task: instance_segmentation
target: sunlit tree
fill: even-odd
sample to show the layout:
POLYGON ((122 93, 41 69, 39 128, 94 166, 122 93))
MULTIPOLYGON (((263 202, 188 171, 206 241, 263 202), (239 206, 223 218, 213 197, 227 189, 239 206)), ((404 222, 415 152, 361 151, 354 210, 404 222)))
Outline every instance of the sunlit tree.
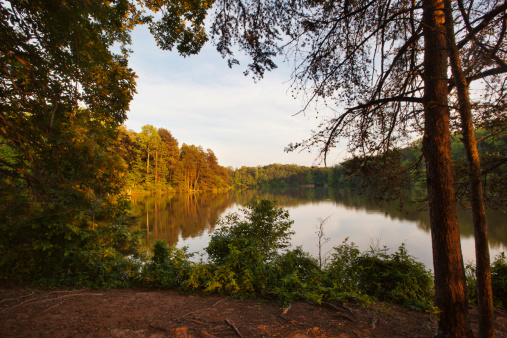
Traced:
MULTIPOLYGON (((423 154, 425 159, 434 257, 436 304, 442 311, 438 327, 443 334, 465 336, 470 334, 464 276, 459 237, 450 151, 450 92, 458 87, 459 79, 452 59, 453 77, 449 79, 448 54, 452 58, 450 38, 445 27, 445 14, 459 18, 454 23, 454 36, 468 86, 474 80, 485 81, 486 94, 483 98, 501 108, 505 105, 505 82, 502 74, 507 72, 505 65, 505 14, 507 3, 499 1, 459 1, 451 7, 440 0, 406 1, 314 1, 306 2, 253 0, 249 1, 218 0, 212 32, 218 49, 231 65, 238 63, 233 54, 233 45, 237 45, 252 57, 246 73, 261 78, 265 71, 276 68, 275 56, 282 54, 294 61, 293 82, 294 95, 303 94, 307 101, 304 111, 312 105, 319 112, 327 111, 331 114, 308 140, 290 145, 288 150, 318 147, 325 162, 328 153, 341 138, 349 138, 349 149, 365 158, 385 154, 409 141, 416 135, 423 135, 423 154)), ((492 335, 492 306, 481 306, 481 335, 492 335)), ((478 227, 476 241, 482 244, 487 236, 484 228, 478 227)), ((392 166, 386 166, 379 174, 390 173, 392 166)), ((478 252, 488 249, 480 244, 478 252)), ((466 115, 459 115, 464 124, 466 115)), ((487 289, 487 285, 481 284, 480 288, 487 289)))

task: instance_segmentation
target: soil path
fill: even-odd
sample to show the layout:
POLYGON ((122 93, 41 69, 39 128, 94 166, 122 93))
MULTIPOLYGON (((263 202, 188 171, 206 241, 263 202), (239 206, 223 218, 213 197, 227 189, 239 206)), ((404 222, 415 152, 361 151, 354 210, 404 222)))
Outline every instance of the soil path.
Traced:
MULTIPOLYGON (((412 310, 388 303, 378 303, 368 308, 352 304, 325 304, 319 305, 302 302, 292 303, 289 309, 281 309, 276 303, 247 300, 229 299, 222 296, 201 297, 194 295, 181 295, 172 290, 133 289, 115 290, 68 290, 48 291, 25 289, 0 289, 0 337, 245 337, 430 337, 436 331, 436 323, 425 312, 412 310)), ((497 337, 507 337, 507 312, 496 311, 497 337)), ((471 317, 473 328, 477 332, 477 312, 472 308, 471 317)))

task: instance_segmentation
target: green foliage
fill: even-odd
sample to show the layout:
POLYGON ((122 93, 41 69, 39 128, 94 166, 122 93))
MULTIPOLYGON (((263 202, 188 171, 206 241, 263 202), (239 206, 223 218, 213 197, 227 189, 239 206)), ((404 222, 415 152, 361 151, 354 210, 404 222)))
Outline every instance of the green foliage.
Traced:
POLYGON ((293 222, 290 218, 287 211, 276 206, 276 202, 265 200, 253 200, 243 209, 244 219, 237 214, 230 214, 217 222, 222 226, 215 231, 206 250, 210 261, 217 268, 213 271, 212 278, 206 284, 206 291, 226 292, 231 294, 246 295, 260 294, 266 296, 270 293, 270 288, 274 280, 273 262, 279 255, 281 251, 288 247, 291 234, 290 228, 293 222))
POLYGON ((342 242, 342 244, 334 248, 334 251, 331 256, 330 264, 327 266, 326 271, 330 281, 332 282, 332 287, 339 292, 359 293, 359 284, 358 280, 359 268, 356 264, 357 259, 362 254, 354 243, 348 243, 348 237, 342 242))
POLYGON ((326 288, 322 285, 325 277, 316 259, 312 257, 307 253, 303 251, 301 247, 297 248, 277 257, 273 264, 275 272, 275 283, 271 294, 281 303, 285 305, 296 300, 308 300, 320 303, 326 295, 326 288))
MULTIPOLYGON (((503 252, 496 256, 491 266, 491 276, 492 288, 494 300, 497 306, 507 307, 507 259, 505 253, 503 252)), ((468 290, 469 300, 470 303, 476 303, 477 299, 477 287, 476 268, 474 263, 469 263, 466 267, 467 286, 468 290)))
POLYGON ((506 256, 503 251, 500 255, 496 256, 494 261, 491 267, 492 285, 493 295, 501 302, 503 307, 507 309, 507 265, 506 256))
POLYGON ((387 248, 360 253, 354 243, 349 243, 345 240, 340 246, 336 247, 327 271, 331 285, 338 293, 359 294, 365 294, 380 300, 392 301, 419 308, 426 308, 432 305, 432 288, 433 282, 430 272, 426 270, 423 264, 415 261, 406 251, 404 245, 400 246, 397 252, 391 254, 387 254, 387 248))
POLYGON ((237 214, 231 214, 220 220, 222 227, 214 233, 206 250, 209 257, 209 262, 192 263, 184 250, 168 247, 164 242, 157 242, 153 248, 153 257, 150 263, 146 264, 143 274, 149 284, 164 287, 178 287, 182 290, 209 293, 218 293, 242 297, 261 297, 275 299, 282 305, 287 305, 294 300, 308 300, 319 302, 326 300, 342 301, 351 298, 366 302, 376 299, 398 302, 416 308, 429 308, 432 304, 432 276, 421 263, 417 263, 406 251, 403 245, 394 254, 387 254, 387 249, 369 251, 362 254, 353 243, 344 242, 336 248, 329 266, 322 270, 318 261, 300 248, 286 251, 291 234, 290 227, 292 223, 286 210, 278 208, 275 202, 266 200, 254 200, 243 209, 244 218, 237 214))
POLYGON ((246 253, 246 258, 241 258, 264 263, 270 261, 274 258, 278 251, 287 248, 289 244, 290 236, 294 233, 289 229, 293 223, 289 218, 289 211, 276 207, 276 201, 262 200, 255 200, 247 204, 242 211, 246 217, 243 219, 237 214, 230 214, 217 222, 221 227, 214 232, 206 251, 211 261, 219 265, 225 263, 237 249, 242 253, 246 253))
POLYGON ((465 266, 465 274, 467 286, 468 298, 469 303, 474 304, 477 302, 477 284, 476 271, 476 267, 474 262, 468 262, 465 266))
POLYGON ((180 287, 185 280, 187 280, 192 268, 192 264, 189 259, 193 256, 187 253, 187 248, 179 249, 173 246, 168 246, 164 241, 156 241, 156 242, 152 249, 153 255, 151 262, 147 263, 143 271, 144 278, 148 280, 150 284, 158 287, 171 288, 180 287))
POLYGON ((149 124, 142 127, 142 132, 137 134, 132 131, 122 130, 122 139, 126 146, 120 152, 128 167, 127 184, 131 191, 140 192, 197 191, 217 191, 229 188, 230 177, 227 169, 219 165, 217 158, 211 149, 204 150, 199 146, 182 144, 181 150, 178 146, 178 142, 167 129, 157 129, 149 124))
POLYGON ((67 219, 63 220, 59 218, 53 219, 44 212, 38 211, 40 216, 36 219, 29 219, 24 222, 8 223, 1 226, 0 255, 0 274, 4 280, 23 284, 35 284, 48 287, 63 286, 78 286, 110 288, 131 285, 131 278, 136 276, 139 266, 137 262, 131 259, 135 257, 140 244, 141 232, 130 230, 127 225, 120 223, 111 223, 94 230, 79 225, 83 224, 78 221, 71 222, 67 219), (125 258, 128 253, 132 258, 125 258))

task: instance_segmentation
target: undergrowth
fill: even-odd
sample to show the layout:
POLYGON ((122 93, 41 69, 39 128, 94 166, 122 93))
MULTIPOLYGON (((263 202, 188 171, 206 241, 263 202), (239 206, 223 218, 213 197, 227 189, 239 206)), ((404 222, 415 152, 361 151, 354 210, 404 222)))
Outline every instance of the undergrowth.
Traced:
MULTIPOLYGON (((176 288, 183 292, 206 294, 216 293, 237 297, 253 297, 276 300, 283 306, 297 300, 308 300, 313 302, 354 300, 367 304, 377 300, 395 302, 417 309, 433 310, 433 278, 431 272, 409 255, 403 243, 395 253, 389 253, 388 248, 372 248, 362 253, 356 245, 346 239, 333 249, 325 264, 303 251, 301 247, 289 249, 292 221, 287 210, 277 207, 276 201, 254 200, 241 210, 242 214, 234 213, 221 218, 218 222, 219 227, 212 235, 209 244, 205 249, 208 259, 196 261, 186 248, 177 248, 157 240, 151 251, 151 257, 139 252, 140 234, 119 223, 102 227, 94 231, 82 230, 73 232, 72 243, 67 243, 61 253, 52 248, 37 248, 38 252, 25 261, 16 258, 30 250, 26 248, 16 253, 8 250, 5 242, 0 242, 0 248, 5 254, 0 259, 0 280, 47 287, 82 286, 99 288, 142 287, 176 288)), ((496 258, 492 266, 493 291, 498 304, 507 304, 507 258, 502 254, 496 258)), ((475 299, 475 268, 470 263, 466 268, 471 302, 475 299)), ((68 237, 69 229, 62 237, 68 237)))
MULTIPOLYGON (((494 258, 494 260, 491 266, 491 279, 493 295, 494 305, 497 307, 507 308, 507 259, 505 253, 502 252, 494 258)), ((465 266, 468 294, 470 303, 475 304, 477 301, 477 290, 476 267, 474 263, 470 262, 465 266)))
POLYGON ((422 309, 430 308, 432 304, 432 276, 422 263, 418 263, 407 252, 403 244, 394 254, 388 254, 386 248, 361 253, 355 245, 346 240, 335 248, 327 265, 322 268, 318 261, 299 247, 288 250, 291 233, 290 228, 292 222, 287 211, 277 207, 275 201, 261 200, 254 200, 243 209, 244 218, 234 212, 219 221, 220 227, 213 233, 209 245, 205 250, 209 258, 207 262, 192 262, 185 250, 167 246, 164 242, 157 242, 153 248, 153 257, 143 270, 145 284, 162 287, 176 287, 185 292, 217 293, 240 297, 260 297, 277 300, 282 306, 296 300, 325 301, 341 301, 353 299, 368 303, 376 300, 391 301, 422 309))

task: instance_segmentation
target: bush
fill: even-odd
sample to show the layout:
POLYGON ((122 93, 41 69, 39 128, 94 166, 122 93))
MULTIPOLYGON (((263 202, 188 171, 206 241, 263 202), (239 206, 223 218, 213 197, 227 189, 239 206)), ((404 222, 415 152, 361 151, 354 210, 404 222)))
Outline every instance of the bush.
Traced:
POLYGON ((272 260, 279 252, 289 246, 290 236, 294 233, 289 229, 293 223, 289 218, 289 214, 287 210, 281 208, 277 208, 276 201, 262 200, 254 200, 241 209, 245 216, 244 220, 236 213, 230 214, 220 219, 217 223, 220 227, 213 234, 207 248, 205 249, 211 261, 216 264, 221 265, 225 263, 232 253, 233 248, 237 249, 242 253, 255 256, 260 255, 260 261, 265 262, 272 260))
MULTIPOLYGON (((286 210, 278 208, 275 201, 263 200, 253 200, 242 209, 243 217, 236 213, 228 215, 217 222, 221 226, 212 234, 210 242, 206 250, 213 268, 209 266, 205 275, 207 279, 203 289, 208 292, 217 292, 243 296, 261 295, 266 296, 273 293, 271 289, 275 283, 275 271, 272 263, 289 244, 290 237, 293 232, 289 230, 293 222, 286 210)), ((194 276, 190 285, 196 286, 196 281, 202 278, 194 276)))
POLYGON ((273 286, 270 288, 270 292, 282 305, 286 305, 291 302, 297 300, 309 300, 319 302, 325 297, 326 289, 323 285, 324 275, 316 259, 312 257, 307 253, 303 251, 301 247, 297 248, 277 257, 272 264, 274 272, 273 286))
POLYGON ((492 288, 493 293, 494 297, 498 299, 505 309, 507 306, 507 266, 506 257, 504 252, 496 256, 494 261, 491 266, 492 288))
MULTIPOLYGON (((491 266, 491 273, 492 289, 495 305, 496 306, 502 306, 505 308, 507 305, 507 265, 505 253, 502 253, 496 256, 491 266)), ((474 305, 477 301, 477 289, 476 268, 475 263, 471 262, 466 265, 466 277, 468 293, 469 302, 474 305)))
POLYGON ((286 305, 293 301, 306 299, 317 302, 324 300, 341 300, 353 298, 366 302, 375 299, 392 301, 418 308, 426 308, 432 306, 432 278, 430 272, 408 255, 403 244, 394 254, 387 254, 387 249, 377 250, 361 253, 355 245, 346 241, 336 248, 329 265, 323 271, 317 261, 300 247, 286 251, 292 232, 290 228, 292 222, 287 211, 277 207, 276 202, 264 200, 254 200, 243 209, 244 218, 237 214, 230 214, 218 222, 222 226, 213 233, 206 251, 209 257, 209 262, 192 263, 184 250, 169 247, 163 242, 157 242, 153 248, 153 259, 146 265, 144 273, 150 284, 162 287, 177 287, 181 289, 209 293, 218 293, 242 297, 261 297, 275 299, 282 305, 286 305))
POLYGON ((335 248, 335 252, 332 256, 331 263, 326 269, 330 284, 338 294, 342 293, 359 296, 366 295, 384 301, 392 301, 416 308, 429 308, 432 304, 433 289, 432 291, 433 282, 431 274, 422 263, 416 262, 413 257, 408 254, 403 244, 399 247, 398 251, 392 254, 387 254, 387 248, 360 253, 354 243, 348 244, 345 240, 339 247, 335 248))
POLYGON ((193 263, 189 260, 192 256, 192 254, 188 254, 186 247, 179 249, 174 246, 169 246, 163 241, 156 241, 152 250, 153 255, 150 262, 145 265, 143 273, 144 277, 150 285, 159 287, 170 288, 176 288, 182 286, 189 277, 193 267, 193 263))

